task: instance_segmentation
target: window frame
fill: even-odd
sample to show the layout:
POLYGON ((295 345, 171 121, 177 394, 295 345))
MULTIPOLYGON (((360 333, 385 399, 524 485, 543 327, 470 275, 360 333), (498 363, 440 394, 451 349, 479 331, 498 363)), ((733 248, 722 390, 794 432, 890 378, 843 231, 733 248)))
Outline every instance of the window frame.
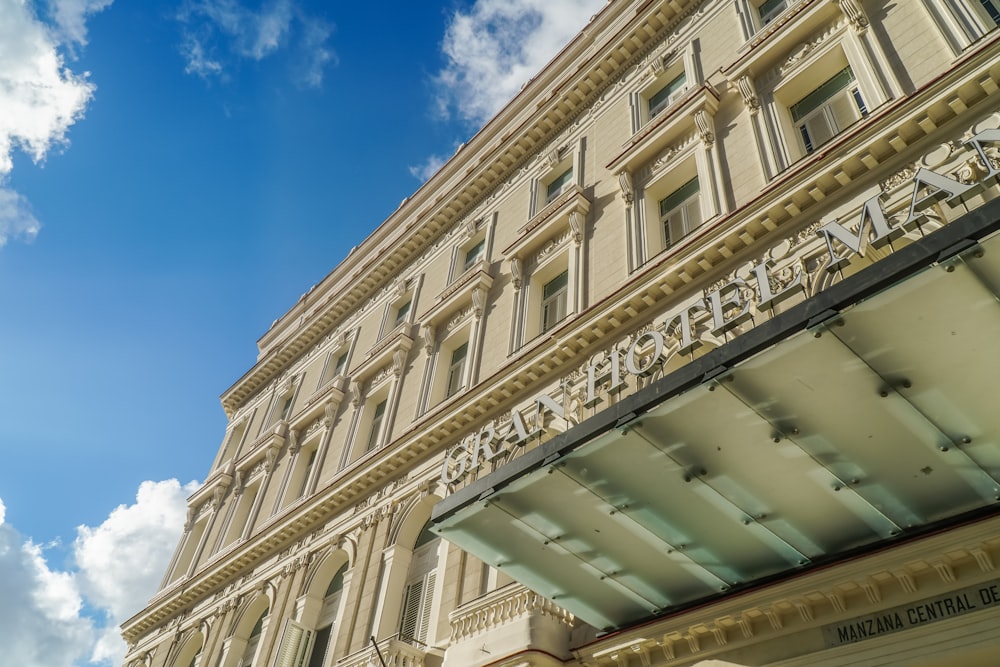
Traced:
POLYGON ((661 242, 664 251, 669 250, 707 222, 702 212, 699 176, 695 176, 657 202, 659 227, 662 235, 661 242), (674 221, 668 217, 678 211, 681 215, 680 223, 682 230, 676 239, 672 237, 671 230, 674 221), (688 218, 692 205, 697 212, 697 220, 693 226, 688 218), (664 211, 665 205, 670 206, 664 211))
POLYGON ((554 328, 569 315, 568 305, 569 287, 569 271, 567 267, 560 273, 543 283, 541 287, 541 299, 540 303, 541 311, 539 316, 541 333, 546 333, 554 328), (548 293, 550 288, 554 288, 552 293, 548 293), (554 317, 548 316, 554 312, 554 317))
POLYGON ((830 141, 853 125, 867 117, 868 110, 856 76, 849 64, 791 105, 789 109, 799 142, 799 148, 809 154, 830 141), (831 135, 820 141, 816 141, 810 137, 809 122, 821 118, 832 131, 831 135), (841 118, 835 102, 847 100, 846 106, 854 116, 849 119, 841 118), (812 106, 800 115, 796 108, 808 102, 812 106), (843 83, 835 81, 839 78, 844 78, 843 83), (815 101, 808 99, 816 95, 815 101), (828 86, 832 87, 828 90, 823 89, 828 86))

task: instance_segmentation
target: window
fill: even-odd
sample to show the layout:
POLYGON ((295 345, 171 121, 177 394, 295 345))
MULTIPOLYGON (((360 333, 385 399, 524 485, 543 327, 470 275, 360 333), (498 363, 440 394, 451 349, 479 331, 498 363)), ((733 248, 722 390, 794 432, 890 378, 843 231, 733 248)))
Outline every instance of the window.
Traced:
POLYGON ((464 272, 470 270, 483 257, 485 248, 485 239, 481 239, 476 243, 465 251, 462 271, 464 272))
POLYGON ((252 630, 240 661, 237 667, 252 667, 263 630, 263 625, 267 612, 265 611, 257 621, 252 630))
POLYGON ((393 328, 397 327, 406 321, 411 307, 412 301, 407 301, 396 309, 393 326, 393 328))
POLYGON ((387 400, 383 400, 375 406, 372 417, 365 451, 370 452, 378 446, 380 439, 380 434, 387 404, 387 400))
POLYGON ((701 212, 698 177, 695 177, 659 202, 659 218, 662 226, 664 237, 664 248, 670 248, 681 239, 699 227, 703 222, 701 212))
POLYGON ((417 540, 408 572, 407 581, 404 591, 402 616, 399 633, 401 638, 427 643, 432 617, 432 612, 438 554, 438 548, 442 540, 425 528, 417 540))
POLYGON ((566 189, 572 185, 573 181, 573 169, 571 166, 546 184, 546 194, 545 205, 549 204, 559 197, 566 189))
POLYGON ((860 92, 851 67, 846 67, 790 107, 792 119, 802 141, 802 146, 808 154, 866 115, 868 111, 860 92))
POLYGON ((464 343, 452 352, 451 361, 448 372, 446 393, 446 397, 451 397, 464 387, 464 377, 466 361, 468 349, 468 343, 464 343))
POLYGON ((681 74, 673 79, 648 99, 648 117, 650 120, 667 108, 681 97, 686 89, 686 75, 683 71, 681 74))
POLYGON ((319 617, 318 626, 307 667, 323 667, 328 650, 333 627, 340 604, 344 575, 347 567, 345 563, 332 579, 325 594, 319 617))
POLYGON ((313 448, 308 454, 308 458, 304 469, 296 498, 299 498, 306 494, 310 477, 314 466, 317 453, 317 449, 313 448))
POLYGON ((318 387, 321 388, 336 377, 342 377, 346 375, 346 370, 349 354, 348 350, 338 354, 335 352, 330 354, 327 360, 325 368, 318 387))
POLYGON ((766 0, 758 6, 757 10, 761 26, 765 26, 778 17, 788 6, 788 0, 766 0))
POLYGON ((989 17, 995 24, 1000 25, 1000 0, 978 0, 989 17))
POLYGON ((542 309, 541 316, 543 333, 551 329, 567 315, 568 284, 568 271, 564 271, 557 276, 544 284, 542 291, 542 309))

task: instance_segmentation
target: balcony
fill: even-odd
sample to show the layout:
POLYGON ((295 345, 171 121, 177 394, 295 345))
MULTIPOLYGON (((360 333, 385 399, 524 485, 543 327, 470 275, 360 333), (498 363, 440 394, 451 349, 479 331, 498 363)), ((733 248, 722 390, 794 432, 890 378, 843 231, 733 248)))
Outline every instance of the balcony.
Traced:
MULTIPOLYGON (((396 635, 379 641, 375 645, 369 644, 363 649, 342 658, 335 663, 337 667, 384 667, 425 667, 425 660, 428 656, 425 645, 415 640, 396 635)), ((435 656, 431 656, 434 660, 433 665, 441 662, 435 656)), ((427 667, 434 667, 429 661, 427 667)))

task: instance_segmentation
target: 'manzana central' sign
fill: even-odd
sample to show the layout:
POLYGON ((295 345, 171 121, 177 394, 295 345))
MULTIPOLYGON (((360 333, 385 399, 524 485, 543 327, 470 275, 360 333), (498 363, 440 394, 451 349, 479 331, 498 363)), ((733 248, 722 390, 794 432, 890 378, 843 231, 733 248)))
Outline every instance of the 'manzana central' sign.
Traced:
MULTIPOLYGON (((771 278, 772 260, 765 259, 753 266, 747 279, 737 277, 714 290, 655 321, 650 329, 638 335, 626 349, 618 350, 614 345, 604 361, 590 363, 584 370, 586 377, 585 407, 592 407, 600 402, 599 391, 613 394, 625 388, 627 376, 643 377, 652 374, 666 357, 667 340, 678 332, 679 348, 669 350, 686 355, 700 344, 692 335, 692 321, 696 313, 708 314, 712 324, 711 333, 718 337, 750 319, 753 304, 758 311, 768 309, 805 289, 801 269, 782 287, 775 292, 771 278), (753 301, 744 297, 752 293, 753 301)), ((887 194, 882 192, 864 202, 854 231, 835 220, 819 227, 815 232, 825 241, 830 257, 828 271, 835 272, 846 266, 854 255, 864 256, 868 247, 881 248, 916 227, 924 219, 926 209, 941 201, 953 206, 969 200, 1000 179, 1000 168, 995 167, 986 154, 986 145, 1000 143, 1000 129, 986 129, 964 143, 973 149, 985 168, 985 174, 975 183, 964 183, 926 168, 920 168, 912 178, 910 201, 906 217, 900 221, 890 217, 882 206, 887 194)), ((543 432, 546 411, 562 419, 567 419, 567 407, 545 393, 532 398, 535 413, 529 423, 519 410, 512 410, 508 419, 470 435, 448 450, 441 471, 442 482, 456 482, 486 463, 505 455, 543 432)))

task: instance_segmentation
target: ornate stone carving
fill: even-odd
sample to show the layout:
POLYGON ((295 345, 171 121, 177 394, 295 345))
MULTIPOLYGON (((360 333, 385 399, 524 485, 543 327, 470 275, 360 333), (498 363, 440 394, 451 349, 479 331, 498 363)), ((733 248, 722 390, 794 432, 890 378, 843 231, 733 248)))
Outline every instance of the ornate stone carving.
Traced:
POLYGON ((634 186, 632 176, 628 170, 624 170, 618 173, 619 184, 622 194, 623 199, 627 206, 631 206, 634 199, 634 186))
POLYGON ((575 245, 579 246, 582 242, 583 238, 584 216, 578 211, 574 210, 569 213, 568 220, 571 232, 575 245))
POLYGON ((736 85, 746 107, 752 113, 756 113, 760 108, 760 103, 753 80, 749 75, 743 75, 736 81, 736 85))
POLYGON ((854 0, 833 0, 838 4, 855 31, 860 32, 864 31, 868 27, 869 22, 860 4, 854 0))
POLYGON ((512 257, 510 261, 513 285, 517 291, 521 288, 523 280, 523 268, 522 261, 517 257, 512 257))
POLYGON ((714 142, 715 138, 714 133, 714 125, 712 121, 712 117, 704 110, 699 110, 694 115, 694 119, 697 130, 702 141, 707 146, 711 146, 714 142))

